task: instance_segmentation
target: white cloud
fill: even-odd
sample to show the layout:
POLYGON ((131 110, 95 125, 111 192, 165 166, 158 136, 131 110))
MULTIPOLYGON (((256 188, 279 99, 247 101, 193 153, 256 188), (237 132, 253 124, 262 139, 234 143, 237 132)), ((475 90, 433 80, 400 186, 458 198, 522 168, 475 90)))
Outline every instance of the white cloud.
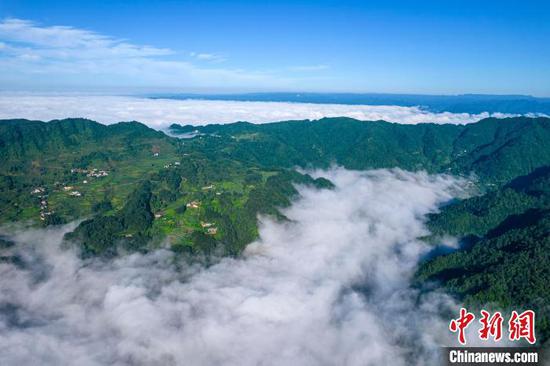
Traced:
MULTIPOLYGON (((273 73, 239 69, 206 67, 197 66, 185 58, 178 57, 178 53, 170 49, 134 44, 124 40, 95 32, 67 26, 43 26, 28 20, 8 18, 0 21, 0 40, 3 44, 0 48, 0 81, 4 88, 45 88, 49 89, 62 88, 107 88, 111 87, 128 88, 142 87, 157 88, 183 87, 188 88, 215 88, 221 85, 225 87, 256 88, 266 85, 273 87, 289 86, 292 80, 282 77, 275 77, 273 73)), ((196 60, 219 62, 224 61, 220 55, 200 53, 194 54, 196 60)))
POLYGON ((135 120, 145 123, 154 128, 162 129, 173 123, 200 125, 211 123, 229 123, 239 121, 262 123, 286 120, 317 119, 325 117, 349 117, 367 121, 382 120, 406 124, 412 124, 428 122, 460 124, 471 123, 490 116, 503 117, 511 115, 482 113, 476 114, 442 112, 444 113, 434 113, 414 107, 357 105, 319 104, 275 102, 255 102, 155 99, 115 96, 88 96, 54 95, 44 96, 36 95, 0 94, 0 119, 21 118, 44 120, 58 119, 70 117, 83 117, 107 124, 123 121, 135 120))
POLYGON ((380 170, 361 173, 337 169, 316 174, 326 176, 336 184, 337 189, 320 191, 300 187, 301 198, 283 212, 292 222, 279 224, 264 218, 260 230, 261 239, 249 246, 241 259, 226 259, 208 268, 176 268, 169 252, 161 250, 145 256, 132 255, 107 263, 98 261, 82 262, 71 252, 58 249, 62 231, 27 230, 16 237, 24 268, 5 262, 0 263, 0 359, 2 364, 81 365, 312 365, 389 365, 436 364, 440 345, 451 344, 454 338, 447 330, 448 319, 442 319, 439 313, 457 308, 445 295, 433 294, 423 300, 408 286, 417 262, 428 248, 415 237, 427 234, 423 224, 425 214, 436 210, 437 205, 451 198, 460 185, 450 177, 408 173, 398 170, 380 170))
MULTIPOLYGON (((174 53, 170 49, 135 45, 122 40, 102 35, 91 31, 65 26, 54 26, 48 27, 40 26, 31 21, 18 19, 5 19, 0 24, 0 39, 20 45, 20 44, 35 47, 34 52, 51 56, 88 58, 92 56, 97 57, 145 57, 167 55, 174 53)), ((13 47, 18 50, 22 47, 13 47)))
POLYGON ((202 53, 192 52, 191 51, 190 56, 199 60, 205 61, 216 62, 222 62, 226 61, 226 58, 220 55, 211 53, 202 53))

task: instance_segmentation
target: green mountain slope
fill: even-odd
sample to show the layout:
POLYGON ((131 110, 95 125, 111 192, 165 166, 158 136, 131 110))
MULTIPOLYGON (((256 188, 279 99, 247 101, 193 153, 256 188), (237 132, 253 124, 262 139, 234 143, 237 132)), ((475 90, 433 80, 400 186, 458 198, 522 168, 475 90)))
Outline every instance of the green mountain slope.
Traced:
POLYGON ((445 207, 441 213, 430 215, 429 228, 433 234, 446 234, 462 236, 468 235, 483 236, 509 216, 518 215, 532 208, 544 208, 550 206, 550 166, 544 166, 527 175, 518 177, 499 189, 491 191, 484 195, 470 198, 445 207))
POLYGON ((29 220, 47 225, 87 218, 68 238, 80 242, 84 255, 114 255, 121 250, 146 250, 166 240, 174 250, 195 254, 210 254, 217 249, 222 254, 236 255, 257 236, 257 214, 279 214, 276 208, 288 205, 292 196, 296 193, 293 183, 310 184, 329 187, 331 183, 286 169, 264 169, 225 157, 210 159, 198 148, 189 153, 183 151, 185 141, 170 137, 136 122, 106 126, 92 121, 77 119, 47 122, 18 120, 0 122, 0 150, 5 157, 0 175, 0 222, 29 220))
POLYGON ((455 202, 443 208, 440 214, 430 215, 428 225, 435 241, 439 235, 454 235, 465 245, 461 250, 433 258, 422 264, 416 277, 419 283, 436 282, 471 305, 493 303, 506 307, 533 307, 540 316, 538 327, 545 340, 549 335, 548 292, 544 285, 549 281, 550 119, 518 117, 500 120, 491 118, 470 125, 402 125, 383 122, 363 122, 346 118, 333 118, 316 121, 292 121, 259 125, 244 123, 198 127, 173 125, 170 131, 190 138, 173 138, 135 122, 105 126, 88 120, 76 119, 48 122, 18 120, 0 121, 0 223, 23 221, 32 224, 52 225, 77 219, 85 219, 66 239, 80 244, 83 255, 115 255, 127 251, 146 251, 167 243, 174 251, 208 259, 211 254, 238 255, 246 245, 257 237, 257 214, 267 214, 284 219, 277 208, 287 205, 296 193, 295 183, 331 189, 331 182, 295 172, 294 167, 328 167, 334 163, 350 169, 399 168, 478 177, 477 185, 483 195, 455 202))
POLYGON ((489 118, 474 124, 462 125, 438 125, 434 124, 400 125, 381 121, 368 123, 346 118, 327 118, 317 121, 293 121, 258 125, 243 123, 197 127, 172 125, 172 133, 183 133, 195 131, 219 138, 205 138, 195 145, 214 156, 223 155, 264 166, 305 167, 310 166, 325 167, 335 163, 350 169, 361 169, 395 167, 411 170, 423 169, 432 172, 451 172, 457 174, 475 173, 485 182, 500 185, 519 175, 527 174, 537 168, 550 162, 550 150, 548 146, 550 135, 550 119, 518 117, 505 119, 489 118))
POLYGON ((428 261, 420 267, 416 277, 419 282, 436 281, 471 305, 492 303, 508 309, 534 309, 540 318, 537 324, 539 333, 543 340, 550 338, 550 290, 547 285, 550 281, 550 166, 545 166, 528 175, 517 178, 498 190, 479 197, 470 198, 446 207, 440 214, 431 216, 429 226, 432 232, 442 234, 451 234, 462 238, 466 248, 444 256, 439 256, 428 261))
POLYGON ((41 212, 55 211, 57 217, 70 220, 92 214, 94 205, 107 200, 117 207, 122 205, 125 198, 134 188, 137 181, 143 176, 171 161, 177 159, 178 142, 137 122, 123 123, 107 126, 92 121, 79 119, 45 122, 14 120, 0 122, 0 204, 2 208, 0 222, 13 221, 38 220, 41 212), (95 175, 100 171, 106 172, 104 176, 88 176, 96 169, 95 175), (51 209, 45 210, 41 209, 44 200, 51 209), (80 192, 80 196, 67 196, 72 191, 80 192), (157 159, 151 159, 156 151, 160 153, 157 159), (31 194, 36 189, 45 191, 31 194), (62 187, 73 187, 66 191, 62 187))
MULTIPOLYGON (((105 126, 89 120, 73 119, 48 122, 13 120, 0 122, 0 151, 5 158, 1 161, 0 186, 1 222, 32 220, 52 224, 96 216, 123 217, 128 211, 154 220, 144 220, 142 226, 124 224, 129 220, 110 221, 112 228, 104 240, 83 238, 84 229, 80 230, 81 239, 90 244, 91 253, 95 252, 93 239, 99 247, 129 241, 132 248, 142 248, 142 243, 157 238, 169 238, 174 247, 195 248, 194 243, 202 242, 207 249, 223 245, 225 252, 235 254, 257 235, 255 215, 263 211, 274 213, 274 206, 286 202, 293 191, 291 182, 304 177, 292 171, 294 167, 327 167, 335 163, 351 169, 385 168, 398 167, 410 170, 424 169, 433 172, 448 172, 465 175, 474 173, 480 177, 485 189, 501 185, 510 179, 550 163, 550 150, 547 146, 550 136, 550 118, 488 119, 465 126, 428 124, 404 125, 382 122, 364 122, 346 118, 333 118, 316 121, 293 121, 260 125, 241 123, 200 127, 172 125, 173 134, 194 132, 197 136, 189 139, 172 138, 136 122, 105 126), (151 185, 148 205, 129 206, 131 199, 145 183, 151 185), (253 204, 263 196, 280 198, 263 206, 253 204), (268 187, 277 191, 260 193, 268 187), (270 186, 277 179, 285 182, 270 186), (193 201, 196 207, 186 210, 193 201)), ((510 194, 507 204, 516 206, 510 194)), ((88 229, 95 227, 86 220, 88 229)))

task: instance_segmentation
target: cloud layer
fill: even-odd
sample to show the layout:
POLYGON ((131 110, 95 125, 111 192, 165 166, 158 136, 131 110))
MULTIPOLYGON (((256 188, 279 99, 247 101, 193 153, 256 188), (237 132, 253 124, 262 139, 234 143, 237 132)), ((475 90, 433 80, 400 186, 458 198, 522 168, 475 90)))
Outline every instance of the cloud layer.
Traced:
POLYGON ((222 87, 256 88, 267 85, 274 87, 284 87, 292 84, 288 78, 276 76, 271 72, 225 67, 212 67, 211 63, 222 61, 226 58, 213 53, 195 52, 178 52, 172 49, 136 44, 118 38, 88 30, 67 26, 46 26, 22 19, 7 18, 0 21, 0 67, 3 71, 0 75, 0 82, 3 88, 59 90, 65 88, 74 88, 78 90, 98 88, 134 88, 138 87, 159 88, 218 88, 222 87))
POLYGON ((56 26, 44 27, 27 20, 15 19, 5 19, 0 24, 0 37, 4 40, 18 44, 18 50, 24 50, 23 44, 33 47, 36 53, 46 53, 50 56, 61 58, 78 57, 82 58, 126 57, 147 57, 173 54, 172 50, 152 47, 135 45, 127 42, 86 30, 65 26, 56 26), (92 52, 82 54, 82 50, 92 52))
POLYGON ((328 177, 336 184, 336 189, 321 191, 300 187, 301 198, 284 211, 291 223, 276 223, 264 218, 260 227, 261 239, 248 246, 242 259, 225 259, 208 269, 177 266, 171 253, 163 250, 144 256, 131 255, 109 263, 79 261, 72 251, 60 251, 61 230, 27 231, 16 236, 22 266, 0 262, 0 364, 83 365, 382 365, 436 364, 440 344, 451 343, 446 321, 440 320, 439 313, 456 307, 446 296, 435 294, 425 300, 408 285, 418 260, 428 249, 416 237, 426 234, 423 222, 425 214, 436 210, 437 205, 451 198, 460 185, 450 177, 408 173, 398 170, 380 170, 361 173, 337 169, 316 174, 328 177))
POLYGON ((262 123, 287 120, 318 119, 325 117, 349 117, 367 121, 382 120, 406 124, 412 124, 430 122, 460 124, 471 123, 490 116, 505 117, 511 115, 482 113, 476 114, 442 112, 444 113, 434 113, 414 107, 357 105, 321 104, 274 102, 257 102, 154 99, 133 97, 113 96, 90 96, 52 95, 46 96, 34 95, 0 94, 0 119, 13 118, 23 118, 41 120, 46 120, 74 117, 83 117, 107 124, 123 121, 135 120, 145 123, 154 128, 162 129, 173 123, 200 125, 212 123, 229 123, 239 121, 262 123))

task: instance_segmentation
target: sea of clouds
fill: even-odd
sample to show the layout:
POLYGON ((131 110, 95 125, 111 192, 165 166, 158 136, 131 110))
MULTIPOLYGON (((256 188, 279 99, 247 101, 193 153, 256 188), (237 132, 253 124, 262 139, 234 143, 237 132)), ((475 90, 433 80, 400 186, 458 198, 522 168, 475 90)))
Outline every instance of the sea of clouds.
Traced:
POLYGON ((420 259, 429 251, 429 247, 417 238, 426 234, 425 215, 461 192, 462 182, 449 176, 391 170, 358 172, 335 168, 313 173, 335 182, 336 189, 327 190, 299 187, 300 196, 284 213, 291 221, 281 223, 262 217, 259 239, 248 246, 242 258, 226 258, 208 268, 181 264, 169 250, 159 250, 146 255, 133 254, 112 261, 82 260, 72 251, 60 248, 63 233, 73 229, 74 224, 55 229, 28 230, 11 233, 17 245, 10 250, 20 258, 14 262, 0 262, 0 364, 5 365, 327 365, 410 365, 439 364, 440 345, 452 345, 456 338, 447 328, 450 315, 456 316, 458 304, 440 292, 422 296, 409 284, 420 259))
POLYGON ((461 124, 472 123, 491 116, 500 118, 513 116, 508 114, 496 113, 492 114, 486 113, 475 114, 442 112, 434 113, 418 107, 359 105, 267 102, 155 99, 124 96, 0 94, 0 119, 21 118, 46 121, 74 117, 83 117, 107 124, 123 121, 139 121, 157 129, 166 129, 171 123, 198 125, 213 123, 229 123, 239 121, 258 123, 306 119, 315 120, 325 117, 348 117, 367 121, 382 120, 405 124, 430 123, 440 123, 461 124))

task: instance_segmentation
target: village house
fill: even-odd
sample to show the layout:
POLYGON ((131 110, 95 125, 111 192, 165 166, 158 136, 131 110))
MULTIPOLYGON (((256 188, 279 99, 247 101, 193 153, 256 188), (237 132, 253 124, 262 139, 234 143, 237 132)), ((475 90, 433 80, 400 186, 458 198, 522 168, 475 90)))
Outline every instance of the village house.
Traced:
POLYGON ((47 216, 48 216, 52 215, 54 211, 49 212, 48 210, 47 212, 41 211, 40 214, 40 220, 44 221, 46 217, 47 216))
POLYGON ((186 204, 187 209, 188 208, 191 208, 196 209, 200 207, 200 202, 198 201, 193 201, 186 204))
POLYGON ((86 175, 89 177, 104 177, 109 175, 110 174, 106 171, 104 170, 100 170, 94 169, 86 175))

